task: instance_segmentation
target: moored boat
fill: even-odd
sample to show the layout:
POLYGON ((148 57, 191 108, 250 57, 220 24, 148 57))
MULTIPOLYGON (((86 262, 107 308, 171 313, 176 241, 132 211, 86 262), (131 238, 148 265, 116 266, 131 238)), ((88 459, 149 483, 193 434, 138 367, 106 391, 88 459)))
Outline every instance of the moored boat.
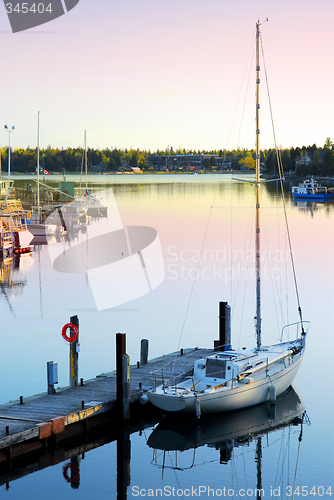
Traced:
POLYGON ((306 198, 323 201, 334 198, 334 192, 329 191, 328 188, 320 185, 318 185, 317 181, 313 178, 304 181, 297 186, 292 186, 292 194, 294 198, 306 198))
POLYGON ((0 214, 2 221, 2 225, 11 236, 13 241, 13 252, 23 252, 30 251, 31 247, 30 245, 34 235, 29 231, 27 221, 27 212, 23 208, 20 200, 12 199, 7 199, 6 203, 3 207, 0 214))
MULTIPOLYGON (((232 350, 228 334, 222 345, 217 348, 223 352, 215 352, 196 361, 191 374, 174 375, 167 380, 165 374, 169 371, 164 367, 160 374, 154 373, 155 381, 153 389, 147 392, 148 401, 165 411, 195 413, 198 417, 203 413, 217 413, 247 408, 269 401, 273 401, 290 386, 300 366, 305 349, 305 341, 307 333, 306 322, 303 320, 299 297, 288 227, 287 232, 297 298, 299 321, 293 323, 296 327, 296 337, 290 341, 289 329, 292 325, 286 325, 282 330, 279 343, 269 346, 262 346, 261 287, 260 216, 260 189, 262 181, 260 177, 260 135, 259 116, 260 108, 259 97, 260 75, 259 49, 260 43, 260 21, 256 25, 256 148, 255 163, 256 169, 255 192, 255 269, 256 309, 255 320, 256 348, 248 350, 232 350)), ((279 162, 280 179, 274 179, 280 181, 285 220, 287 221, 283 185, 283 168, 279 162)), ((272 336, 271 328, 269 328, 268 335, 272 336)))

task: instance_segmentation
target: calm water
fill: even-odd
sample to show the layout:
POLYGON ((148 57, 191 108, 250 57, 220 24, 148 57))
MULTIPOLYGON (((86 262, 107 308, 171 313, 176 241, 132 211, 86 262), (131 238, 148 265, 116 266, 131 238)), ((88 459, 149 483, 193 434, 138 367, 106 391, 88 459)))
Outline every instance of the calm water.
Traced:
MULTIPOLYGON (((158 176, 90 176, 90 191, 112 186, 123 224, 150 226, 157 229, 164 256, 166 277, 163 283, 149 294, 121 306, 98 312, 85 276, 58 273, 53 270, 46 246, 35 247, 35 253, 20 258, 13 267, 2 271, 1 306, 0 403, 46 391, 46 361, 58 362, 59 386, 68 385, 68 347, 61 337, 61 328, 75 313, 79 316, 81 350, 79 360, 79 377, 86 379, 115 369, 115 332, 127 332, 127 350, 133 364, 139 359, 140 339, 149 338, 151 358, 184 347, 211 347, 218 336, 218 302, 225 299, 232 305, 232 338, 234 347, 254 345, 254 313, 255 309, 253 265, 254 189, 249 183, 232 182, 230 176, 204 175, 158 176)), ((266 498, 291 498, 289 486, 299 486, 300 496, 329 498, 329 486, 333 486, 333 365, 331 357, 334 329, 332 311, 334 300, 333 246, 334 203, 293 203, 287 189, 287 208, 304 320, 311 321, 304 361, 295 380, 296 394, 290 395, 276 416, 264 407, 261 414, 241 414, 238 420, 205 419, 200 424, 168 423, 148 441, 152 428, 131 435, 130 479, 126 477, 128 498, 169 496, 189 497, 235 496, 256 497, 255 488, 261 484, 266 498), (308 415, 299 422, 305 409, 308 415), (177 453, 174 448, 185 450, 177 453)), ((280 196, 273 184, 262 187, 263 311, 263 343, 269 343, 278 338, 283 325, 297 320, 297 308, 287 255, 280 196)), ((116 441, 79 456, 80 488, 74 488, 63 478, 63 463, 29 475, 11 483, 8 490, 0 486, 1 496, 10 499, 59 498, 117 498, 117 464, 116 441)), ((125 498, 125 493, 118 488, 119 498, 125 498)))

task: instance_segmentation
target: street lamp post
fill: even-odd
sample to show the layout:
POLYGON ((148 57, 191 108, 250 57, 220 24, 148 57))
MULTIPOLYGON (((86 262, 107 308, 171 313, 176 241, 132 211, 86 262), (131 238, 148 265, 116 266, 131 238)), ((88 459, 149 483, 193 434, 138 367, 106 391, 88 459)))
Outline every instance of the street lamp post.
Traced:
POLYGON ((10 138, 10 134, 15 130, 15 126, 8 127, 7 125, 4 125, 5 130, 8 132, 9 136, 9 140, 8 155, 8 189, 10 193, 10 165, 11 155, 10 138))

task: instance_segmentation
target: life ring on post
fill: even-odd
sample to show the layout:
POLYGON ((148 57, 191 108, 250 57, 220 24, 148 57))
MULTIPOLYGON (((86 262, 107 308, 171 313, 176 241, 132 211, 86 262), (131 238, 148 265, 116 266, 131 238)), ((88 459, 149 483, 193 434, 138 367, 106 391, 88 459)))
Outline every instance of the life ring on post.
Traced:
POLYGON ((79 332, 77 326, 72 323, 68 323, 64 325, 62 329, 62 336, 66 342, 72 343, 77 340, 79 332), (69 328, 72 330, 73 334, 73 336, 69 337, 66 333, 68 328, 69 328))

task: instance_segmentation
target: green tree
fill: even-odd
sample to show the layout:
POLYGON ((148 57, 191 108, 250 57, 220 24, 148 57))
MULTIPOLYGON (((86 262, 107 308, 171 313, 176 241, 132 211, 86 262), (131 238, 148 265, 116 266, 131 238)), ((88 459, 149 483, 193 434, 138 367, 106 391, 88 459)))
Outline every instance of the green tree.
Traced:
POLYGON ((320 173, 320 155, 319 151, 315 151, 313 157, 311 165, 311 174, 314 175, 319 175, 320 173))
POLYGON ((331 149, 333 148, 333 143, 329 137, 327 137, 325 141, 324 148, 331 149))
POLYGON ((321 174, 324 175, 332 175, 332 173, 334 169, 334 153, 333 149, 330 149, 326 147, 324 148, 323 161, 323 162, 321 170, 321 174))
POLYGON ((211 156, 210 161, 210 165, 211 167, 215 167, 217 165, 217 161, 215 157, 216 156, 211 156))

